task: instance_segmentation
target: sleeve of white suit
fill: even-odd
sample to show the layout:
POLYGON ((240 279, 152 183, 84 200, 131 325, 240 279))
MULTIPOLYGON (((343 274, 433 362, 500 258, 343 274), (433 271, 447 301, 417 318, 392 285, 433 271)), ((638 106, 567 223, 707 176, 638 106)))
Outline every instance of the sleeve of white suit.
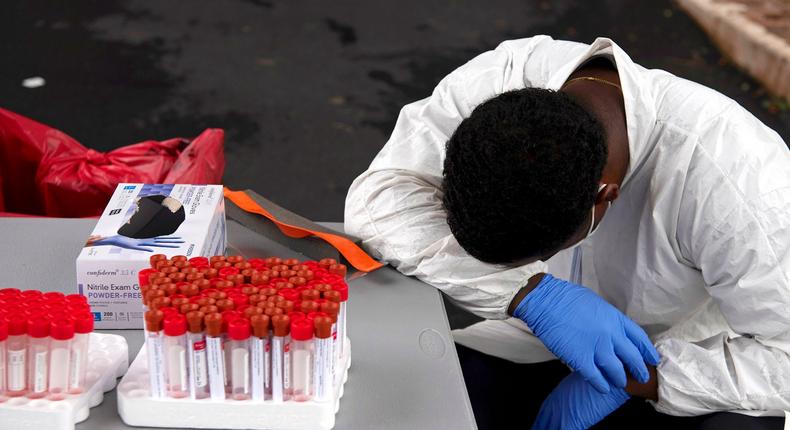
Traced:
POLYGON ((689 175, 696 175, 697 190, 685 195, 678 234, 682 254, 700 270, 710 294, 732 330, 694 341, 665 338, 656 342, 663 359, 658 369, 659 400, 656 406, 658 411, 674 415, 697 415, 726 410, 761 410, 790 411, 790 153, 781 138, 740 107, 734 104, 700 134, 695 162, 689 169, 689 175))
POLYGON ((570 55, 582 45, 568 42, 557 42, 543 36, 502 43, 497 49, 481 54, 443 79, 430 97, 405 106, 400 113, 392 136, 368 169, 353 182, 348 193, 345 210, 345 227, 347 232, 361 238, 364 246, 376 256, 389 263, 405 274, 414 276, 440 289, 465 309, 485 318, 500 319, 507 317, 506 311, 513 297, 532 275, 546 270, 542 262, 505 270, 499 266, 482 263, 468 255, 451 234, 442 205, 441 181, 446 143, 461 121, 470 115, 475 106, 503 92, 523 88, 529 81, 525 75, 526 64, 536 46, 542 43, 565 43, 557 56, 570 55))

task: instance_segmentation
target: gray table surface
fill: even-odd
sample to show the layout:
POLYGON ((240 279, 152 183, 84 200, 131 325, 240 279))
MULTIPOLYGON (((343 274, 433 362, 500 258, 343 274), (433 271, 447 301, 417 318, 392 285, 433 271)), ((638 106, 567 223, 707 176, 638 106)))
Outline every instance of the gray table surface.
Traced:
MULTIPOLYGON (((440 295, 435 289, 387 267, 350 282, 349 315, 349 334, 352 344, 352 365, 337 417, 335 429, 476 429, 472 411, 440 295)), ((32 288, 47 291, 76 292, 75 259, 94 225, 96 220, 71 219, 0 218, 0 261, 4 262, 0 275, 0 287, 32 288), (46 270, 41 270, 41 263, 48 265, 46 270)), ((251 257, 273 255, 300 258, 305 258, 231 221, 228 224, 229 252, 251 257)), ((112 429, 131 428, 123 423, 117 413, 115 390, 105 394, 104 403, 91 410, 87 420, 77 425, 77 429, 112 429)), ((143 344, 143 330, 108 330, 103 332, 123 335, 129 344, 130 362, 143 344)), ((340 224, 327 224, 334 228, 341 228, 340 224)))

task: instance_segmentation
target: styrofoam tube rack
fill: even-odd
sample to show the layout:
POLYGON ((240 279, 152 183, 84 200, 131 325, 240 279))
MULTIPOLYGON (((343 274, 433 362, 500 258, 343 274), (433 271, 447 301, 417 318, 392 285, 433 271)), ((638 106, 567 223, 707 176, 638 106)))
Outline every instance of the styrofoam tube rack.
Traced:
POLYGON ((128 367, 128 345, 123 336, 95 333, 90 333, 89 354, 89 364, 84 392, 78 395, 68 395, 64 400, 31 399, 24 397, 13 397, 0 404, 0 430, 38 429, 57 430, 73 430, 76 424, 89 418, 90 409, 102 403, 104 394, 115 387, 117 379, 125 373, 128 367))
POLYGON ((196 428, 250 429, 271 430, 312 430, 319 429, 328 430, 334 428, 335 418, 348 376, 350 364, 350 341, 346 339, 344 355, 341 361, 343 370, 336 374, 334 398, 327 402, 317 402, 313 401, 301 402, 289 401, 278 403, 270 401, 238 400, 227 399, 219 401, 210 399, 193 400, 188 398, 176 399, 171 398, 155 399, 149 396, 149 381, 145 345, 136 357, 117 388, 118 411, 122 419, 127 425, 149 427, 196 428))

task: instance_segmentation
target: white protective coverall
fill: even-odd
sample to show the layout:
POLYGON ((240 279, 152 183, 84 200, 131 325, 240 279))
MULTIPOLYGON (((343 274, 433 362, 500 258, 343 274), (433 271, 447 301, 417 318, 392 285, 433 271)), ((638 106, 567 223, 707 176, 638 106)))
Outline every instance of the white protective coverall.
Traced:
POLYGON ((533 274, 544 271, 588 286, 643 327, 663 357, 658 369, 659 399, 656 410, 673 415, 696 415, 725 410, 748 410, 755 415, 781 415, 790 409, 790 153, 782 138, 725 95, 661 70, 648 70, 634 63, 616 43, 602 37, 589 45, 540 36, 503 42, 494 50, 482 53, 444 78, 429 97, 403 107, 391 137, 366 171, 353 182, 346 200, 345 229, 360 238, 372 253, 400 270, 442 290, 461 306, 489 320, 454 332, 455 341, 489 354, 518 362, 544 361, 553 357, 521 321, 507 316, 506 311, 511 299, 533 274), (602 55, 614 60, 622 84, 631 161, 620 194, 603 219, 594 236, 547 261, 508 269, 476 261, 459 246, 448 228, 442 205, 441 184, 445 144, 458 125, 478 104, 504 92, 531 86, 558 90, 570 74, 587 59, 602 55))

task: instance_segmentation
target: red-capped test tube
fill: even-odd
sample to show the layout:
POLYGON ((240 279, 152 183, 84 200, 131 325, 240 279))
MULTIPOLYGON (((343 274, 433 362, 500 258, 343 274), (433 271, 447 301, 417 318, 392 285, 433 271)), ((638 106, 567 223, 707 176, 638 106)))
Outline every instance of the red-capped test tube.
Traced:
POLYGON ((311 400, 312 395, 313 349, 313 325, 308 319, 292 320, 291 327, 291 336, 292 340, 291 357, 291 366, 293 391, 292 400, 300 402, 311 400))
POLYGON ((28 398, 41 398, 46 396, 48 391, 49 361, 49 346, 50 322, 45 316, 36 316, 28 320, 28 386, 29 390, 27 394, 28 398))
POLYGON ((26 361, 27 353, 27 322, 26 317, 22 314, 14 314, 7 317, 8 331, 9 333, 6 347, 7 353, 6 365, 7 369, 6 393, 11 397, 16 397, 23 396, 27 390, 27 365, 26 361))
POLYGON ((225 399, 225 390, 224 355, 222 351, 223 346, 222 315, 218 313, 213 313, 205 315, 204 319, 206 330, 207 358, 210 393, 211 399, 215 401, 220 401, 225 399))
POLYGON ((349 295, 349 286, 344 282, 342 283, 334 284, 332 287, 334 291, 338 291, 340 294, 340 307, 337 320, 337 333, 339 349, 339 356, 341 360, 344 356, 346 348, 347 326, 347 303, 349 295))
POLYGON ((290 391, 290 320, 288 316, 280 314, 271 316, 271 322, 273 327, 272 346, 272 400, 275 402, 280 402, 288 400, 288 391, 290 391))
POLYGON ((164 347, 167 393, 171 398, 183 398, 189 395, 188 379, 187 352, 187 343, 186 336, 187 322, 185 316, 177 313, 173 313, 165 317, 164 322, 164 347))
POLYGON ((332 395, 332 390, 333 384, 331 371, 332 361, 332 322, 330 317, 326 316, 317 316, 313 319, 315 339, 315 357, 313 361, 314 377, 315 385, 314 400, 320 402, 330 401, 332 395))
POLYGON ((231 358, 229 367, 231 376, 231 398, 235 400, 245 400, 249 399, 251 395, 250 384, 250 361, 249 340, 251 332, 249 321, 243 318, 236 318, 228 323, 228 330, 229 342, 227 346, 231 351, 231 358))
POLYGON ((188 329, 187 338, 189 350, 190 386, 190 397, 193 399, 203 399, 209 397, 208 371, 207 362, 206 342, 204 332, 204 313, 197 311, 191 311, 186 314, 188 329))
POLYGON ((251 369, 252 399, 256 401, 262 401, 266 399, 267 395, 271 397, 271 351, 269 339, 269 331, 270 321, 269 316, 260 314, 250 316, 250 322, 253 334, 250 347, 251 355, 251 369))
POLYGON ((90 335, 94 327, 94 318, 92 312, 82 312, 74 315, 74 337, 71 343, 71 350, 69 362, 70 366, 69 373, 69 394, 78 394, 84 392, 88 361, 88 352, 90 335))
POLYGON ((150 310, 145 312, 146 336, 145 342, 147 350, 149 376, 150 394, 152 398, 164 398, 166 393, 165 376, 165 369, 163 343, 162 322, 164 318, 164 313, 160 310, 150 310))
POLYGON ((48 398, 51 400, 61 400, 65 398, 69 388, 69 375, 70 367, 71 344, 75 335, 75 325, 73 320, 69 318, 59 318, 50 322, 50 335, 51 339, 50 346, 49 381, 49 394, 48 398))

